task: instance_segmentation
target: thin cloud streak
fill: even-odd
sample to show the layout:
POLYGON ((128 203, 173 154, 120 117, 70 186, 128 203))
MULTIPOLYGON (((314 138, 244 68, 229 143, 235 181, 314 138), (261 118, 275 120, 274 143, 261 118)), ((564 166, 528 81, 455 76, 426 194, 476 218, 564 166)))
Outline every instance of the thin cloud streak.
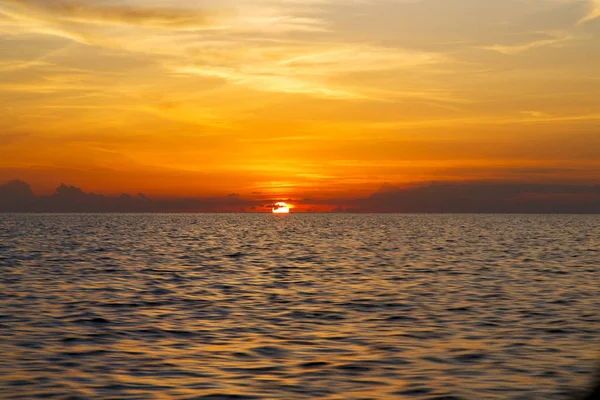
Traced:
POLYGON ((503 54, 510 55, 518 54, 530 50, 542 47, 564 45, 567 41, 577 40, 576 36, 566 33, 549 33, 547 34, 553 37, 549 39, 537 40, 526 43, 514 45, 495 45, 482 47, 483 49, 495 51, 503 54))
POLYGON ((201 28, 210 26, 214 24, 213 18, 219 13, 195 9, 154 8, 115 4, 101 6, 89 1, 76 0, 3 0, 4 3, 21 12, 28 17, 42 21, 49 19, 79 23, 98 24, 115 24, 162 27, 174 29, 183 28, 201 28))
POLYGON ((600 0, 589 0, 589 9, 590 9, 589 13, 578 22, 580 26, 581 25, 587 23, 596 19, 600 17, 600 0))
MULTIPOLYGON (((444 57, 431 53, 411 51, 404 51, 373 47, 336 44, 328 44, 326 51, 307 48, 295 48, 291 46, 285 50, 281 48, 248 50, 247 63, 242 60, 227 60, 226 54, 216 51, 212 61, 210 53, 204 56, 204 65, 188 66, 172 66, 173 73, 192 74, 208 77, 215 77, 256 90, 289 93, 310 94, 320 97, 343 99, 380 99, 392 96, 403 96, 403 93, 370 90, 357 85, 351 88, 337 87, 323 82, 327 77, 347 73, 407 69, 420 66, 424 67, 445 61, 444 57), (269 57, 265 57, 265 52, 269 52, 269 57)), ((433 94, 423 96, 423 93, 411 93, 410 95, 428 98, 433 94)), ((446 101, 447 99, 437 95, 433 99, 446 101)))

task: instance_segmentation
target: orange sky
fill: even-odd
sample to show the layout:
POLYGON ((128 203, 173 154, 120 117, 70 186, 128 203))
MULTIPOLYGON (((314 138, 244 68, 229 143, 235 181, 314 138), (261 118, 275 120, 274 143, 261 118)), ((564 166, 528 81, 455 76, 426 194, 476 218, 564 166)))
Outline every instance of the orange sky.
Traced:
POLYGON ((600 182, 600 0, 509 0, 493 2, 476 0, 301 0, 184 0, 176 2, 161 0, 100 1, 96 0, 0 0, 0 183, 17 177, 31 183, 36 193, 51 193, 61 181, 100 193, 140 192, 157 197, 225 195, 231 193, 269 198, 347 198, 370 195, 386 182, 401 186, 419 182, 480 180, 591 184, 600 182))

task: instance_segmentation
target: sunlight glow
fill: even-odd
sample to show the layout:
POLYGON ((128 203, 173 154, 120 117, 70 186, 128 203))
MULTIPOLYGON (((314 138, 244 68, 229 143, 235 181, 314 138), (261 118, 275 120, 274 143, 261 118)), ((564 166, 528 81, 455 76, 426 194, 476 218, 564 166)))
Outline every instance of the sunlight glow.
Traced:
POLYGON ((36 195, 51 196, 62 182, 104 196, 137 193, 156 199, 207 199, 180 203, 191 210, 269 212, 277 199, 289 200, 291 214, 337 210, 340 206, 373 211, 422 203, 395 194, 384 201, 380 188, 387 183, 400 189, 437 182, 478 182, 599 185, 600 179, 600 147, 598 98, 600 57, 594 55, 600 47, 600 0, 444 1, 401 0, 0 0, 0 61, 0 185, 15 179, 25 179, 36 195))
POLYGON ((284 202, 277 202, 279 203, 275 203, 274 207, 272 209, 272 213, 277 214, 288 214, 290 213, 290 209, 288 205, 284 202))

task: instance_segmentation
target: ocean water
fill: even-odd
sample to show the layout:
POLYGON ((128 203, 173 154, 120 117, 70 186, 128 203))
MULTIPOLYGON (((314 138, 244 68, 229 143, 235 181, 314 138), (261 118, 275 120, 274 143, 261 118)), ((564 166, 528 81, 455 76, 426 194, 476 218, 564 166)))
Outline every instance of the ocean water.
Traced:
POLYGON ((7 215, 0 215, 0 399, 11 399, 391 399, 566 399, 589 385, 600 358, 600 216, 422 215, 146 215, 7 215))

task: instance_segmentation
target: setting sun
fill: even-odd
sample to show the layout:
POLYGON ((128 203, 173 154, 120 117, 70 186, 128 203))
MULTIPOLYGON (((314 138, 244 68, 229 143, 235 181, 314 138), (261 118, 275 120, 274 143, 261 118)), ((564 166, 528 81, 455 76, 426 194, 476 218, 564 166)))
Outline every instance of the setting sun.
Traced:
POLYGON ((290 207, 284 202, 276 202, 272 209, 272 213, 277 214, 286 214, 290 213, 290 207))

